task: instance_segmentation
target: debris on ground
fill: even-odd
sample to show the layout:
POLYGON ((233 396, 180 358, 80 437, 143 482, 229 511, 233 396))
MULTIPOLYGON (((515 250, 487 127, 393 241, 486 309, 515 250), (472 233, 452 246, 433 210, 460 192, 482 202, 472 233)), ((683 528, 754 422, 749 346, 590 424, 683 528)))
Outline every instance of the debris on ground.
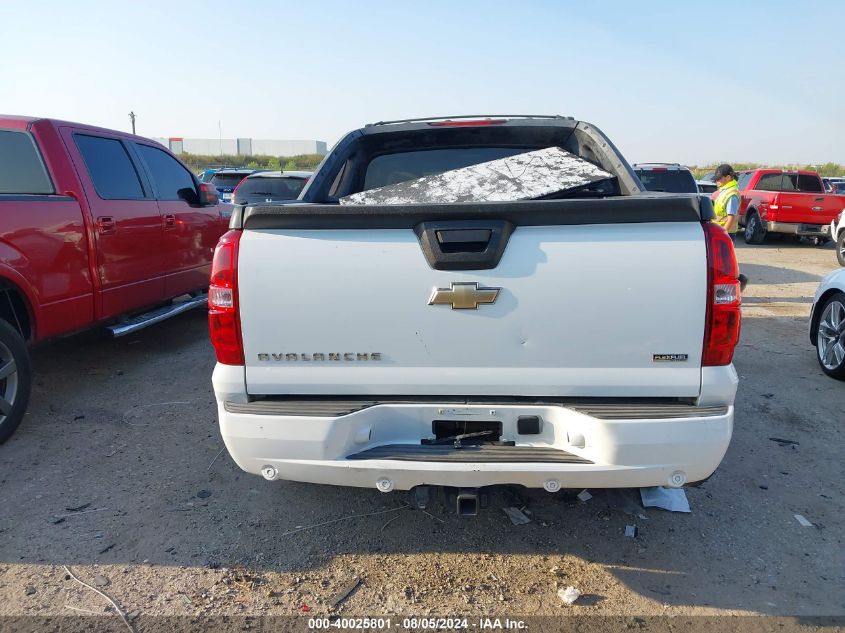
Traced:
POLYGON ((371 189, 340 198, 340 205, 359 205, 433 203, 466 203, 490 201, 509 201, 535 199, 578 188, 611 178, 612 174, 581 158, 558 147, 548 147, 445 172, 406 180, 401 182, 371 189))
POLYGON ((577 599, 581 596, 581 592, 576 588, 572 586, 569 586, 564 589, 559 589, 557 593, 559 597, 566 605, 570 605, 574 604, 577 599))
POLYGON ((311 611, 311 608, 305 603, 303 603, 301 607, 301 611, 305 613, 307 613, 311 611))
POLYGON ((101 575, 96 575, 93 579, 93 584, 98 587, 104 587, 110 584, 110 582, 105 576, 101 575))
POLYGON ((592 497, 593 495, 586 489, 585 489, 578 493, 577 497, 580 501, 585 502, 589 501, 592 497))
POLYGON ((625 537, 632 538, 636 538, 638 534, 638 527, 635 525, 626 525, 624 533, 625 537))
POLYGON ((36 589, 35 587, 31 585, 27 585, 25 588, 25 595, 30 596, 35 594, 36 593, 36 589))
POLYGON ((805 527, 812 527, 813 523, 811 522, 802 515, 798 514, 793 515, 795 518, 799 523, 800 524, 805 527))
POLYGON ((788 445, 794 446, 801 445, 798 441, 788 439, 773 437, 769 437, 768 439, 781 445, 782 446, 790 446, 788 445))
POLYGON ((641 499, 643 507, 656 507, 670 511, 687 513, 691 512, 686 493, 682 488, 667 488, 661 486, 657 487, 652 487, 640 488, 641 499))
POLYGON ((204 499, 210 497, 212 494, 212 492, 204 489, 197 492, 196 495, 197 498, 204 499))
POLYGON ((355 577, 351 582, 346 585, 328 601, 330 608, 335 609, 346 600, 350 597, 353 592, 363 583, 359 577, 355 577))
POLYGON ((511 506, 502 508, 503 511, 514 525, 523 525, 531 522, 531 520, 521 509, 511 506))
POLYGON ((65 507, 65 510, 69 512, 79 512, 91 506, 91 502, 90 502, 74 507, 65 507))
POLYGON ((101 555, 106 553, 115 547, 116 543, 111 543, 111 544, 102 549, 98 552, 101 555))
MULTIPOLYGON (((81 580, 75 575, 67 565, 62 565, 67 575, 66 577, 69 577, 81 585, 95 592, 107 600, 115 610, 131 633, 134 633, 134 629, 127 618, 123 610, 117 602, 107 594, 96 587, 81 580)), ((95 584, 100 578, 104 579, 106 578, 102 576, 97 576, 94 580, 95 584)), ((108 580, 106 579, 106 584, 108 584, 108 580)))

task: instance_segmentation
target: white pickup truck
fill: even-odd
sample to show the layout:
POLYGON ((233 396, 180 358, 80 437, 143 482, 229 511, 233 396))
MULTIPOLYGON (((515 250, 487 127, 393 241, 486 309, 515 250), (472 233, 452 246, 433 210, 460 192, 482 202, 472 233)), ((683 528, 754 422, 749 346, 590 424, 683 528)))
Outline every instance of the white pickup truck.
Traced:
POLYGON ((730 238, 712 219, 710 202, 696 195, 647 193, 614 145, 593 125, 566 117, 505 117, 479 119, 455 118, 378 123, 351 132, 334 147, 295 204, 238 206, 215 254, 209 295, 211 335, 218 361, 213 377, 222 436, 233 459, 245 471, 273 479, 376 488, 384 492, 431 486, 459 488, 458 512, 473 515, 479 487, 513 483, 554 492, 562 488, 679 486, 707 479, 721 462, 731 438, 737 375, 731 362, 740 327, 740 291, 736 258, 730 238), (610 174, 606 180, 535 201, 345 206, 338 199, 362 191, 543 148, 561 148, 610 174))

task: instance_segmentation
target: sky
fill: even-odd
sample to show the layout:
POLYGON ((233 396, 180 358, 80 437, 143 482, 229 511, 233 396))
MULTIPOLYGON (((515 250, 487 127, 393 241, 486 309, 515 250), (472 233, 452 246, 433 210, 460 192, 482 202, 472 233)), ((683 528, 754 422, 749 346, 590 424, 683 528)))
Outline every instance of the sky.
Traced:
POLYGON ((157 137, 218 138, 218 121, 223 138, 318 139, 332 144, 348 131, 379 120, 466 114, 563 114, 591 122, 604 131, 631 162, 679 162, 692 165, 726 161, 812 164, 845 163, 845 38, 841 1, 632 2, 592 1, 356 1, 306 0, 302 2, 178 0, 44 2, 4 3, 0 25, 1 113, 54 117, 129 131, 129 111, 135 111, 138 134, 157 137))

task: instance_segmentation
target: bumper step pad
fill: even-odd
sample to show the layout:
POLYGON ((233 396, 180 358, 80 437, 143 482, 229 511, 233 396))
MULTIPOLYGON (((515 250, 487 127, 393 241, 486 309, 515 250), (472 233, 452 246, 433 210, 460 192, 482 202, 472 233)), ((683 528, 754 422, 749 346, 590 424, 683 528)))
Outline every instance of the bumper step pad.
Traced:
POLYGON ((383 460, 402 461, 482 463, 486 462, 507 463, 549 463, 592 464, 593 462, 562 450, 544 447, 481 445, 468 445, 457 449, 450 445, 430 445, 395 444, 376 447, 347 456, 348 460, 383 460))

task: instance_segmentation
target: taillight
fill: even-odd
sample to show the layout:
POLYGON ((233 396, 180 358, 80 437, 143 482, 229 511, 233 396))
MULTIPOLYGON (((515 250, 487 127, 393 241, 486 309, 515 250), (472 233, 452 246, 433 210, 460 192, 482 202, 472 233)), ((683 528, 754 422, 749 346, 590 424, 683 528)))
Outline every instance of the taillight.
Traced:
POLYGON ((218 362, 229 365, 245 365, 238 309, 237 260, 241 231, 227 231, 220 239, 214 253, 209 289, 209 328, 211 341, 215 350, 218 362))
POLYGON ((711 222, 703 224, 705 236, 708 266, 707 308, 702 361, 702 366, 720 366, 730 364, 739 338, 741 317, 740 306, 741 302, 739 272, 732 240, 726 231, 720 226, 711 222))

